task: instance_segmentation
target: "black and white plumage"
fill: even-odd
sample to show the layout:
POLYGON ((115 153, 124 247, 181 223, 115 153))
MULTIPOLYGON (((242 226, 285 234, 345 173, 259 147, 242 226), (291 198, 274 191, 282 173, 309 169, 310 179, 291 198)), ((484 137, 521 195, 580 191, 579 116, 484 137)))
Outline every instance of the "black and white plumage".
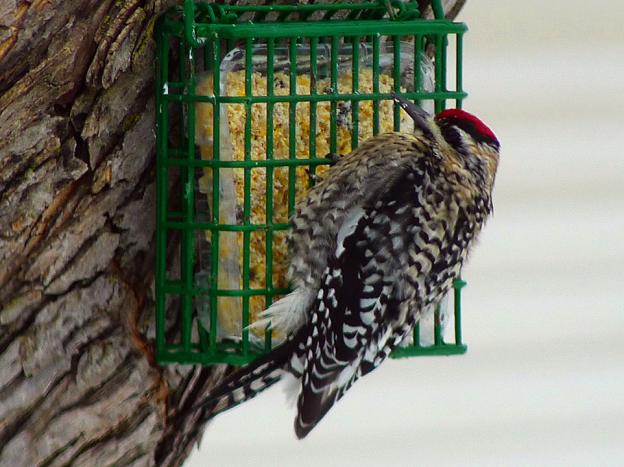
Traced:
POLYGON ((302 439, 358 379, 378 367, 412 330, 415 322, 445 296, 458 275, 470 248, 492 208, 491 194, 498 162, 499 143, 493 133, 477 118, 460 110, 448 110, 431 119, 418 107, 398 97, 398 101, 415 121, 415 134, 389 133, 371 138, 350 154, 337 162, 297 207, 290 239, 292 255, 290 273, 294 291, 267 310, 265 318, 288 333, 286 341, 262 358, 230 375, 209 397, 217 410, 224 410, 252 397, 281 378, 286 371, 300 380, 295 426, 296 435, 302 439))

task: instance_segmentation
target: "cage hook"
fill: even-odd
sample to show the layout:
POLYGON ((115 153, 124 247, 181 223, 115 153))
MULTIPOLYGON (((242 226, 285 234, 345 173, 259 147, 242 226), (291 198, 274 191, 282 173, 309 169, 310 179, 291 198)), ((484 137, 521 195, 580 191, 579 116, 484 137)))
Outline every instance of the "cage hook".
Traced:
POLYGON ((431 0, 431 6, 434 14, 434 18, 438 20, 442 20, 446 19, 444 9, 442 4, 442 0, 431 0))
POLYGON ((183 13, 184 19, 184 25, 185 37, 188 43, 197 48, 203 46, 203 41, 198 40, 196 33, 195 26, 195 5, 193 0, 185 0, 183 13))

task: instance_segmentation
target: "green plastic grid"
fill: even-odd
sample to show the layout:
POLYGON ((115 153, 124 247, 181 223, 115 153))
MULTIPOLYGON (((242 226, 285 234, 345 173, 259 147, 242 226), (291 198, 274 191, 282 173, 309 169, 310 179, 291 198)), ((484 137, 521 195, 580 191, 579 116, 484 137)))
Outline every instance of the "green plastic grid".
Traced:
MULTIPOLYGON (((440 0, 431 1, 436 20, 420 20, 416 4, 391 1, 391 16, 384 2, 287 5, 227 6, 186 1, 183 8, 173 8, 160 18, 156 29, 157 49, 156 97, 157 119, 156 352, 159 363, 246 364, 272 348, 271 333, 267 330, 262 346, 250 341, 248 330, 250 296, 266 296, 266 306, 270 306, 273 297, 290 291, 272 287, 272 239, 275 232, 288 230, 288 223, 273 223, 273 171, 280 166, 289 170, 288 214, 293 215, 295 203, 295 169, 305 165, 313 176, 316 168, 332 161, 316 155, 316 138, 310 134, 309 159, 296 159, 295 116, 297 102, 310 102, 310 128, 316 128, 316 104, 330 101, 330 152, 336 152, 338 101, 352 101, 353 148, 358 144, 358 103, 369 100, 373 102, 373 133, 380 132, 379 102, 392 96, 379 91, 380 45, 384 40, 394 42, 393 73, 395 91, 415 101, 433 100, 436 112, 443 110, 450 99, 459 107, 466 95, 462 88, 462 38, 467 26, 445 20, 440 0), (266 96, 251 96, 251 73, 245 73, 245 96, 220 96, 220 60, 233 47, 245 49, 245 69, 251 70, 254 47, 263 43, 267 54, 267 82, 272 84, 276 44, 288 46, 291 63, 296 63, 298 47, 304 44, 309 48, 312 80, 317 74, 317 52, 321 41, 330 45, 331 93, 320 95, 312 85, 310 94, 296 94, 297 66, 290 66, 290 96, 273 95, 273 86, 267 86, 266 96), (197 212, 195 196, 196 171, 211 168, 213 193, 220 193, 220 168, 243 168, 245 188, 242 225, 219 224, 219 196, 213 196, 210 213, 197 212), (266 131, 266 160, 251 160, 251 105, 266 102, 268 128, 273 125, 273 105, 289 102, 289 159, 274 159, 273 154, 273 131, 266 131), (241 319, 243 330, 239 340, 217 340, 217 333, 205 330, 195 315, 193 299, 207 296, 210 309, 210 329, 217 329, 217 297, 242 297, 241 319), (373 93, 358 93, 359 47, 352 46, 352 93, 338 93, 338 50, 343 42, 371 44, 373 52, 373 93), (221 105, 242 103, 245 108, 245 160, 219 160, 221 105), (243 232, 243 287, 238 290, 219 289, 218 284, 219 258, 219 236, 220 232, 243 232), (213 105, 213 160, 196 159, 195 130, 195 103, 208 103, 213 105), (251 232, 266 232, 266 288, 251 289, 249 283, 251 232), (251 169, 266 166, 266 219, 264 224, 251 224, 250 219, 250 185, 251 169), (210 274, 207 283, 195 284, 194 268, 197 262, 195 234, 199 231, 211 231, 210 274), (400 41, 412 38, 414 45, 414 87, 412 92, 400 92, 400 41), (431 92, 421 91, 420 61, 426 41, 435 43, 435 89, 431 92), (179 237, 180 273, 178 279, 167 278, 168 237, 172 235, 179 237), (213 76, 214 96, 195 95, 198 62, 213 76), (448 36, 455 38, 455 87, 449 91, 447 84, 448 36), (173 170, 178 172, 182 206, 174 208, 169 193, 173 170), (178 69, 170 67, 170 53, 177 43, 178 69), (178 121, 169 106, 182 107, 178 121), (321 16, 321 21, 304 21, 312 15, 321 16), (341 11, 349 11, 343 19, 333 19, 341 11), (172 144, 172 134, 177 132, 178 139, 172 144), (277 15, 274 21, 266 21, 270 15, 277 15), (246 16, 254 21, 241 21, 246 16)), ((394 350, 393 357, 460 354, 466 351, 461 334, 461 289, 466 283, 458 279, 454 284, 454 342, 443 342, 438 309, 435 313, 434 345, 420 346, 418 325, 414 331, 414 344, 394 350)), ((394 106, 394 128, 399 131, 399 106, 394 106)))

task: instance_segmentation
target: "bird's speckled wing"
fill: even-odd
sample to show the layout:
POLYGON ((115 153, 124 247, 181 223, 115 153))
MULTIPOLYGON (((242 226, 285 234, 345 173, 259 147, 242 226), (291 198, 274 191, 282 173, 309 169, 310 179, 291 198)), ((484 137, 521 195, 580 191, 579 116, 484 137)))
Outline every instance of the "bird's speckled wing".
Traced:
POLYGON ((348 221, 338 233, 339 241, 322 276, 320 289, 313 307, 303 355, 303 382, 298 404, 299 414, 295 423, 297 436, 304 437, 357 379, 378 366, 411 330, 421 311, 430 304, 430 296, 436 297, 444 293, 443 287, 438 291, 431 291, 430 274, 436 264, 433 249, 448 246, 449 240, 439 226, 442 219, 448 220, 448 200, 434 196, 435 177, 441 177, 427 158, 412 158, 413 163, 374 204, 355 209, 360 215, 352 229, 348 221), (346 229, 352 231, 342 240, 341 232, 346 229))

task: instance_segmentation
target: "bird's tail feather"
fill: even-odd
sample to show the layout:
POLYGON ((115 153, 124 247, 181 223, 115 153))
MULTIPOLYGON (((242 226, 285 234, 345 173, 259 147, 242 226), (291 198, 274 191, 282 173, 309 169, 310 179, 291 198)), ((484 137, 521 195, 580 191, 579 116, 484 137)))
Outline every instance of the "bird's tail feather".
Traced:
POLYGON ((291 356, 297 344, 295 338, 290 338, 267 354, 259 358, 250 364, 232 373, 227 377, 214 389, 209 393, 207 398, 196 405, 210 408, 207 412, 210 418, 234 407, 254 397, 281 379, 284 371, 287 367, 291 356))

